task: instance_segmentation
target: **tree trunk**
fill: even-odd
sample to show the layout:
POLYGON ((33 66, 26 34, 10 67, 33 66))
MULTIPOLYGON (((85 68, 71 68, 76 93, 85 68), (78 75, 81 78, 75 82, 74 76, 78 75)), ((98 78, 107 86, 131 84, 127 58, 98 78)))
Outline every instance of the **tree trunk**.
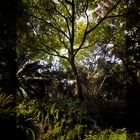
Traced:
POLYGON ((2 7, 1 8, 3 14, 4 15, 0 17, 0 26, 1 24, 0 37, 1 42, 0 45, 0 62, 1 66, 0 70, 2 74, 2 75, 0 78, 0 85, 1 91, 9 95, 10 94, 14 94, 12 95, 16 96, 16 85, 17 87, 16 80, 16 5, 15 7, 16 3, 17 2, 13 2, 13 1, 5 3, 5 1, 2 1, 1 3, 2 7))
POLYGON ((75 86, 75 91, 76 93, 74 94, 78 94, 79 99, 82 100, 83 100, 83 96, 81 83, 80 78, 78 74, 77 68, 74 61, 74 57, 72 57, 69 62, 71 66, 74 78, 75 78, 75 83, 76 81, 75 86))
MULTIPOLYGON (((13 95, 13 102, 11 103, 11 107, 16 107, 16 14, 17 16, 16 9, 16 1, 7 1, 1 0, 0 3, 0 14, 1 12, 0 19, 0 28, 1 26, 0 33, 0 93, 4 92, 2 93, 9 95, 13 95)), ((2 117, 0 120, 0 125, 1 123, 0 129, 2 130, 1 133, 2 134, 1 137, 4 137, 5 140, 10 139, 16 139, 16 114, 15 112, 12 116, 8 114, 6 117, 2 117)))

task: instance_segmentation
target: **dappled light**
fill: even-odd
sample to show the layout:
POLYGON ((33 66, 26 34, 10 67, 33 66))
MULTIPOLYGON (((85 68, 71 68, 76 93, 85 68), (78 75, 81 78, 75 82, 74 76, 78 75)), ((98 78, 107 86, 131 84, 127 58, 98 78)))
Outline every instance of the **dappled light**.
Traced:
POLYGON ((2 1, 3 11, 7 11, 4 18, 0 19, 1 24, 0 37, 0 113, 0 121, 2 132, 2 139, 7 140, 11 133, 11 139, 18 140, 113 140, 140 139, 140 119, 140 114, 137 108, 139 106, 140 80, 140 13, 139 2, 136 0, 128 0, 128 2, 121 0, 42 0, 20 0, 17 3, 16 11, 10 9, 9 5, 2 1), (10 18, 15 16, 15 20, 10 18))

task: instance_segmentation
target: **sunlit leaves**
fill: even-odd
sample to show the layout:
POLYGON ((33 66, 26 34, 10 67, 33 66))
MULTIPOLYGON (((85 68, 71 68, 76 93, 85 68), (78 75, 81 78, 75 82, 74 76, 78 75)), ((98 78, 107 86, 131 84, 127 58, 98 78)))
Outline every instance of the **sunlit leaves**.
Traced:
MULTIPOLYGON (((106 37, 111 36, 111 28, 112 21, 110 22, 104 22, 104 25, 98 27, 100 28, 95 31, 93 29, 93 33, 87 34, 85 33, 96 26, 98 19, 99 21, 99 16, 97 12, 99 10, 101 10, 103 14, 106 14, 111 7, 116 4, 114 1, 92 1, 88 0, 84 1, 80 1, 78 0, 74 1, 74 8, 76 9, 72 9, 72 1, 54 0, 28 1, 28 0, 24 2, 29 6, 29 10, 28 12, 31 17, 30 24, 34 26, 33 32, 38 35, 40 39, 37 41, 41 42, 40 41, 50 47, 46 48, 43 48, 43 50, 46 49, 49 54, 51 50, 56 56, 56 53, 61 52, 62 48, 64 48, 70 50, 70 46, 76 49, 80 47, 81 48, 87 46, 91 47, 94 45, 93 43, 100 39, 101 40, 105 38, 106 37), (74 34, 72 34, 72 10, 74 13, 75 22, 74 25, 74 34), (72 43, 71 40, 74 36, 74 42, 73 46, 69 45, 72 43), (57 52, 52 50, 57 50, 57 52), (108 27, 106 26, 108 23, 108 27), (95 33, 96 31, 96 35, 95 37, 95 33)), ((114 9, 114 13, 118 13, 119 10, 120 12, 121 6, 117 6, 117 9, 114 9)), ((113 25, 114 27, 117 25, 113 25)), ((115 30, 112 31, 115 32, 115 30)), ((112 14, 113 16, 113 11, 112 14)))

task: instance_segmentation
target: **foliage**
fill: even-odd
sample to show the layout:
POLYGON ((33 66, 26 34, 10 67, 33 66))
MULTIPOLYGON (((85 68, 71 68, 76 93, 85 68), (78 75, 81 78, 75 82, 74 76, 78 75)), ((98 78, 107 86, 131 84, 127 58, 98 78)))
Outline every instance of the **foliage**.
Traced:
POLYGON ((1 93, 0 96, 0 122, 1 126, 0 124, 1 135, 3 138, 8 140, 9 138, 9 136, 15 139, 15 134, 16 118, 15 103, 14 97, 12 95, 8 95, 4 93, 1 93))
POLYGON ((50 126, 51 124, 51 128, 49 129, 48 127, 48 131, 46 134, 46 139, 68 139, 66 140, 73 139, 80 139, 82 136, 84 132, 87 128, 87 126, 85 122, 87 118, 86 117, 86 111, 82 106, 79 108, 80 103, 81 102, 77 101, 72 102, 72 100, 68 100, 66 101, 62 101, 60 102, 58 101, 54 103, 50 107, 48 111, 49 111, 48 118, 47 117, 50 126))
POLYGON ((80 59, 81 61, 81 56, 86 55, 92 50, 96 50, 96 46, 103 48, 103 45, 106 46, 110 43, 114 45, 120 42, 124 42, 120 36, 122 33, 121 26, 117 24, 120 22, 123 24, 123 18, 119 19, 119 13, 123 15, 124 10, 123 9, 124 3, 119 0, 117 2, 113 1, 106 1, 100 2, 100 0, 95 2, 89 0, 83 1, 76 0, 78 1, 71 0, 73 1, 53 0, 47 0, 35 1, 23 0, 24 4, 28 7, 23 13, 25 15, 29 18, 29 21, 27 22, 28 28, 31 31, 26 34, 32 38, 26 37, 27 43, 25 43, 24 48, 27 44, 28 52, 39 52, 45 56, 49 56, 47 55, 54 56, 57 58, 64 59, 63 62, 70 67, 74 78, 76 82, 75 91, 79 96, 80 99, 82 99, 82 90, 81 85, 80 78, 78 74, 78 69, 77 60, 80 59), (113 19, 114 17, 118 17, 117 18, 114 23, 113 19), (114 36, 114 38, 110 39, 109 36, 114 36))
POLYGON ((88 116, 88 115, 87 111, 85 107, 81 102, 82 101, 76 100, 74 101, 70 99, 64 99, 66 100, 58 99, 60 100, 53 99, 49 98, 51 99, 44 99, 44 101, 40 101, 35 99, 30 101, 24 101, 17 106, 17 112, 18 128, 22 128, 22 129, 27 131, 30 135, 32 133, 32 138, 36 133, 34 125, 40 127, 40 131, 42 131, 42 137, 46 138, 47 139, 61 139, 61 138, 69 140, 70 139, 79 139, 83 138, 85 133, 87 133, 89 129, 92 129, 90 125, 91 121, 91 120, 88 116))
POLYGON ((38 128, 33 120, 33 118, 28 118, 28 116, 23 116, 21 113, 18 117, 17 115, 17 126, 16 124, 17 132, 17 138, 20 139, 32 140, 36 140, 36 138, 38 134, 38 128))
POLYGON ((87 136, 86 134, 86 138, 83 140, 126 140, 127 139, 127 135, 126 131, 122 129, 123 130, 118 130, 114 131, 110 129, 107 129, 100 132, 101 133, 96 133, 90 132, 87 136))
POLYGON ((18 53, 17 70, 17 74, 16 72, 18 83, 18 88, 17 86, 18 91, 18 95, 21 97, 23 96, 25 98, 33 97, 35 96, 39 98, 43 98, 41 97, 44 96, 44 86, 46 81, 48 80, 44 74, 43 73, 45 68, 46 72, 48 67, 41 64, 39 60, 31 60, 30 56, 29 56, 24 52, 22 53, 18 53))
POLYGON ((0 95, 0 118, 3 119, 10 119, 10 117, 15 115, 15 109, 14 109, 12 104, 13 104, 14 101, 12 100, 14 99, 12 95, 7 96, 6 94, 2 93, 0 95))
POLYGON ((37 125, 36 124, 37 120, 36 122, 36 115, 35 117, 34 112, 35 108, 33 106, 29 106, 26 101, 22 101, 24 102, 18 104, 16 108, 17 125, 16 126, 17 130, 18 134, 17 132, 17 137, 18 139, 22 139, 25 140, 23 139, 32 140, 36 140, 36 136, 37 137, 39 132, 38 132, 39 130, 37 125))
MULTIPOLYGON (((1 34, 0 51, 0 68, 0 91, 5 92, 0 95, 0 123, 3 130, 8 132, 13 129, 16 119, 16 128, 18 132, 17 139, 23 140, 48 139, 69 140, 78 139, 122 139, 126 138, 126 131, 114 129, 126 127, 126 106, 123 101, 126 90, 126 84, 128 81, 128 95, 133 101, 127 105, 131 108, 131 120, 136 120, 140 115, 135 115, 135 110, 137 111, 140 83, 140 70, 139 66, 140 62, 139 47, 140 42, 139 37, 140 28, 139 15, 139 9, 136 0, 130 0, 127 7, 126 2, 119 0, 98 0, 94 1, 90 0, 36 0, 23 0, 18 2, 17 15, 17 20, 12 19, 14 13, 11 12, 10 4, 6 4, 2 0, 2 11, 7 11, 1 21, 2 24, 0 34, 1 34), (15 33, 13 33, 13 25, 17 21, 17 30, 16 36, 17 48, 17 56, 15 50, 15 33), (6 94, 16 93, 16 88, 18 91, 17 101, 15 104, 15 97, 11 95, 7 96, 6 94), (85 99, 85 101, 80 101, 74 96, 74 92, 78 94, 80 99, 85 99), (96 120, 103 130, 102 132, 96 125, 96 120), (41 64, 38 58, 47 61, 41 64), (71 87, 70 82, 75 84, 71 87), (136 103, 134 98, 138 101, 136 103)), ((130 134, 130 139, 134 137, 139 139, 139 133, 135 133, 134 136, 130 134)), ((136 123, 132 123, 134 127, 136 123)))
MULTIPOLYGON (((47 95, 43 100, 33 99, 29 101, 25 100, 17 105, 17 112, 18 128, 22 128, 22 130, 26 131, 30 137, 31 138, 33 138, 33 136, 37 137, 41 137, 45 139, 59 139, 69 140, 78 139, 76 140, 84 139, 90 130, 94 132, 100 132, 100 131, 95 125, 95 120, 98 122, 97 125, 99 124, 104 129, 107 127, 115 126, 114 129, 118 128, 119 127, 123 127, 124 125, 117 126, 112 122, 110 122, 110 117, 108 120, 107 117, 113 115, 115 110, 116 111, 116 115, 112 116, 113 121, 121 120, 123 123, 124 112, 123 107, 120 103, 120 106, 116 104, 112 105, 114 103, 107 104, 100 102, 95 101, 93 100, 89 102, 83 102, 76 99, 71 99, 63 98, 65 99, 55 98, 49 98, 47 95), (121 118, 119 120, 119 117, 123 117, 121 118)), ((105 136, 107 132, 105 132, 101 135, 105 136)), ((112 135, 117 137, 116 135, 112 132, 111 136, 112 135)))
POLYGON ((140 132, 138 131, 134 131, 136 132, 128 132, 127 135, 127 139, 129 140, 136 139, 134 140, 139 140, 140 138, 140 132))

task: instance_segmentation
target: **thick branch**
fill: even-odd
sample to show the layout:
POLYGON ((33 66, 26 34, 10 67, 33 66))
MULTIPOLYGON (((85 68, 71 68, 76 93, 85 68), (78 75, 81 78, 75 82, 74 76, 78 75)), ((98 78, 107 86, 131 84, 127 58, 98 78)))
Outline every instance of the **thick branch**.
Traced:
POLYGON ((71 47, 70 45, 71 48, 72 53, 73 51, 74 40, 75 34, 75 28, 74 23, 75 25, 75 7, 74 0, 72 0, 72 22, 71 20, 72 26, 72 31, 71 42, 71 47))
POLYGON ((85 41, 86 37, 87 32, 86 34, 88 28, 89 22, 88 13, 87 15, 88 4, 88 0, 87 1, 85 13, 86 17, 86 21, 87 21, 85 30, 84 35, 82 41, 82 42, 78 48, 78 49, 75 50, 75 54, 74 54, 75 56, 82 47, 85 41))
MULTIPOLYGON (((62 18, 66 21, 66 25, 68 30, 69 38, 71 38, 71 35, 69 26, 67 17, 66 17, 59 11, 58 10, 55 3, 52 1, 51 1, 54 6, 56 12, 62 17, 64 17, 62 18)), ((67 8, 66 10, 68 10, 67 8)), ((66 7, 65 6, 65 8, 66 8, 66 7)))
POLYGON ((75 56, 82 47, 85 41, 86 37, 87 32, 86 34, 88 28, 89 22, 89 18, 87 13, 88 5, 88 0, 87 1, 85 13, 86 17, 87 24, 86 22, 86 27, 84 32, 84 36, 83 37, 82 42, 78 48, 79 49, 75 49, 75 54, 74 54, 75 56))

